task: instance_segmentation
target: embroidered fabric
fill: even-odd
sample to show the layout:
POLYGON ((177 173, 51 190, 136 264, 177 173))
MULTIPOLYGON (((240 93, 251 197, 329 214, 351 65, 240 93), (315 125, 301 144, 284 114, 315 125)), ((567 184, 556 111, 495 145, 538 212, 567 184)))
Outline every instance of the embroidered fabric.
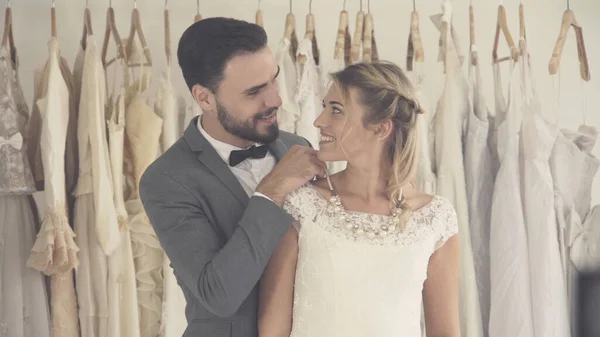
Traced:
MULTIPOLYGON (((296 227, 299 232, 299 253, 295 279, 292 337, 305 336, 420 336, 420 318, 423 283, 426 278, 428 262, 431 255, 451 237, 458 232, 456 213, 448 200, 436 195, 431 202, 422 208, 414 211, 406 230, 391 233, 384 237, 369 238, 362 235, 356 235, 345 227, 343 222, 335 216, 334 206, 311 185, 305 185, 290 195, 283 207, 296 221, 296 227)), ((367 224, 374 229, 387 224, 389 216, 346 211, 352 222, 360 225, 367 224)))

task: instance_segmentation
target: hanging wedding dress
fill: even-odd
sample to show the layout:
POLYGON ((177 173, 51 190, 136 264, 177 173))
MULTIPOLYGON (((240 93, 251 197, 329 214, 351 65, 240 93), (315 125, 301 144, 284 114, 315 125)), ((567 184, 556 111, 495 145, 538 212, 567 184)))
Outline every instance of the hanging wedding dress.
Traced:
POLYGON ((284 37, 279 43, 276 53, 276 59, 280 68, 278 78, 279 88, 279 92, 282 102, 281 108, 278 111, 278 124, 280 129, 294 134, 296 130, 296 123, 300 114, 300 109, 296 100, 296 96, 298 85, 298 73, 296 61, 291 54, 291 43, 290 39, 284 37))
POLYGON ((113 198, 112 181, 105 129, 105 75, 94 38, 90 34, 87 38, 81 85, 81 93, 78 126, 80 171, 78 184, 74 193, 77 197, 75 205, 75 224, 76 242, 80 249, 79 253, 80 265, 76 273, 76 282, 82 335, 93 337, 109 337, 108 329, 108 263, 107 256, 111 255, 119 246, 121 238, 113 198))
POLYGON ((115 83, 121 72, 124 81, 118 85, 121 89, 119 93, 115 93, 118 84, 113 83, 111 96, 107 98, 106 111, 111 169, 112 183, 114 195, 113 197, 121 239, 118 247, 108 258, 108 300, 109 314, 108 318, 109 336, 114 337, 141 337, 135 269, 127 211, 125 206, 123 185, 123 160, 125 124, 125 94, 124 87, 129 81, 124 59, 117 57, 115 69, 112 75, 115 83))
POLYGON ((433 151, 431 151, 433 140, 432 124, 435 111, 430 110, 427 98, 423 92, 423 73, 420 62, 413 65, 413 71, 410 73, 413 86, 414 86, 419 103, 425 113, 417 115, 418 141, 419 157, 415 181, 417 189, 428 194, 436 194, 436 182, 437 178, 435 173, 433 160, 432 159, 433 151))
POLYGON ((299 105, 299 114, 296 126, 296 134, 308 140, 316 150, 318 150, 320 137, 319 129, 314 126, 314 122, 320 114, 322 109, 321 102, 325 94, 322 86, 321 71, 315 61, 313 53, 313 41, 309 39, 305 38, 300 43, 297 54, 297 58, 305 60, 303 64, 299 64, 300 74, 298 89, 295 98, 299 105))
POLYGON ((573 223, 577 225, 577 230, 573 231, 570 236, 572 244, 571 245, 570 258, 577 273, 590 272, 594 272, 600 270, 600 255, 598 252, 598 247, 600 247, 600 205, 595 205, 588 213, 583 223, 573 223))
MULTIPOLYGON (((181 337, 184 333, 187 326, 187 322, 185 314, 186 302, 182 291, 176 280, 173 270, 170 265, 170 261, 165 253, 164 257, 163 270, 164 285, 161 326, 160 330, 163 337, 181 337)), ((171 64, 167 62, 167 71, 161 75, 155 106, 155 111, 163 120, 161 142, 162 153, 164 152, 176 142, 179 137, 178 128, 178 96, 172 84, 171 75, 171 64)))
POLYGON ((568 306, 566 288, 563 275, 554 207, 554 193, 551 173, 548 161, 558 133, 556 125, 548 123, 541 114, 541 105, 534 86, 527 52, 525 48, 520 58, 523 117, 521 129, 521 176, 524 217, 527 229, 533 322, 535 337, 569 337, 568 306))
POLYGON ((579 255, 583 247, 577 238, 586 232, 582 225, 587 217, 591 206, 591 190, 595 176, 600 166, 600 160, 593 155, 592 151, 598 136, 598 131, 595 127, 588 125, 581 125, 577 131, 563 129, 559 131, 550 156, 550 166, 554 190, 554 204, 558 226, 561 258, 570 307, 571 327, 577 320, 575 309, 575 288, 577 276, 577 268, 571 259, 573 255, 579 255), (577 246, 573 245, 577 242, 577 246))
MULTIPOLYGON (((348 14, 345 10, 340 13, 339 28, 335 43, 333 67, 331 69, 331 73, 343 70, 346 66, 346 58, 349 63, 349 54, 351 39, 348 27, 348 14)), ((328 175, 332 175, 345 169, 347 165, 347 161, 338 161, 336 162, 327 162, 328 175)), ((327 79, 323 79, 323 86, 324 90, 323 97, 325 96, 326 92, 329 88, 329 76, 327 79)))
POLYGON ((60 58, 58 42, 54 36, 49 42, 49 51, 47 91, 43 97, 36 101, 41 117, 40 147, 43 165, 44 194, 47 207, 46 214, 26 265, 51 276, 51 292, 52 336, 57 337, 78 337, 79 333, 76 302, 72 271, 78 264, 77 256, 78 248, 73 239, 74 234, 68 223, 65 168, 65 148, 70 110, 69 90, 61 72, 59 62, 60 58))
POLYGON ((518 72, 516 64, 511 63, 508 91, 508 102, 504 101, 502 84, 500 78, 500 64, 496 63, 494 67, 496 106, 495 122, 498 127, 496 138, 499 167, 495 182, 491 213, 490 246, 490 272, 491 300, 489 328, 490 337, 503 337, 507 336, 524 337, 534 336, 532 317, 527 238, 521 199, 519 164, 519 137, 521 125, 521 116, 515 92, 518 85, 518 72))
POLYGON ((437 171, 436 194, 448 198, 456 210, 458 218, 460 241, 460 260, 459 305, 461 335, 471 337, 482 336, 483 332, 470 237, 468 209, 462 151, 462 134, 464 118, 468 109, 468 89, 467 84, 461 73, 459 56, 450 33, 452 12, 449 2, 445 0, 443 4, 444 11, 442 19, 448 29, 442 30, 447 33, 441 38, 444 42, 442 51, 446 71, 444 89, 442 96, 438 102, 434 121, 435 137, 434 143, 435 149, 435 166, 437 171))
POLYGON ((26 267, 26 260, 33 245, 36 231, 36 224, 33 211, 34 204, 31 195, 36 190, 26 151, 28 143, 26 137, 26 127, 29 117, 29 110, 24 98, 19 79, 17 59, 12 60, 8 47, 2 46, 0 52, 0 258, 0 337, 27 337, 31 336, 50 337, 50 320, 46 288, 43 275, 38 271, 26 267))
POLYGON ((465 138, 465 155, 464 162, 466 189, 469 208, 469 219, 471 240, 478 294, 483 325, 482 324, 484 336, 488 336, 488 328, 490 305, 490 284, 489 253, 491 210, 496 170, 488 142, 490 127, 489 118, 490 113, 485 101, 479 64, 474 65, 469 61, 470 101, 470 107, 467 119, 465 138))
MULTIPOLYGON (((139 194, 139 182, 142 174, 151 163, 156 159, 161 135, 163 121, 145 102, 144 92, 148 89, 148 85, 151 69, 142 67, 140 71, 141 76, 127 89, 125 118, 126 122, 125 129, 125 162, 127 166, 126 175, 129 193, 126 199, 126 207, 129 219, 133 255, 136 273, 141 337, 154 337, 159 334, 162 308, 163 284, 162 272, 164 257, 164 252, 144 210, 139 194)), ((142 63, 138 53, 132 53, 127 61, 136 64, 142 63)))

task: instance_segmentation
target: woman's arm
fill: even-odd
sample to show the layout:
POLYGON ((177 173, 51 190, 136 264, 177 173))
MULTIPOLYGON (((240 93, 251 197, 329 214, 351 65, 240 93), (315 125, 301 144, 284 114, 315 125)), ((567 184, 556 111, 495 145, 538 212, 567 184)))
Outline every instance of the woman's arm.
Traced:
POLYGON ((258 327, 260 337, 288 337, 291 331, 292 323, 293 290, 298 252, 298 236, 296 228, 292 227, 287 232, 269 261, 261 279, 259 284, 258 327))
POLYGON ((423 300, 427 337, 459 337, 458 293, 459 265, 459 249, 460 245, 458 235, 454 235, 448 239, 444 245, 437 249, 430 258, 428 267, 427 278, 424 284, 423 300))

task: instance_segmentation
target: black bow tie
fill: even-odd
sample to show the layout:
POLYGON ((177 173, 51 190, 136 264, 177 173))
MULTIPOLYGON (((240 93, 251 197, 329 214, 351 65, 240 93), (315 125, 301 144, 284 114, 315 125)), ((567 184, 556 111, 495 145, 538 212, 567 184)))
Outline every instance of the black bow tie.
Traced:
POLYGON ((268 151, 268 146, 264 145, 258 146, 252 145, 250 148, 242 150, 237 150, 231 151, 229 158, 229 165, 233 167, 236 166, 245 160, 249 158, 253 158, 257 159, 264 158, 268 151))

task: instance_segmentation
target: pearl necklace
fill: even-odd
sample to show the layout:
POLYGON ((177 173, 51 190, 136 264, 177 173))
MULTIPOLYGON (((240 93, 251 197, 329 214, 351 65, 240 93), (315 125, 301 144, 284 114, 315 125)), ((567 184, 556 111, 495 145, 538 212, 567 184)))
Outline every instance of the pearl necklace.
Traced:
POLYGON ((333 206, 333 210, 337 218, 343 223, 345 228, 356 236, 365 236, 369 238, 381 238, 386 236, 391 233, 395 232, 398 226, 400 216, 402 212, 400 205, 402 198, 402 189, 400 189, 399 197, 395 207, 392 210, 392 215, 388 221, 388 225, 382 225, 378 228, 373 228, 372 226, 364 225, 360 225, 357 223, 352 223, 351 218, 343 206, 340 197, 333 188, 329 175, 326 176, 331 194, 329 201, 333 206))

